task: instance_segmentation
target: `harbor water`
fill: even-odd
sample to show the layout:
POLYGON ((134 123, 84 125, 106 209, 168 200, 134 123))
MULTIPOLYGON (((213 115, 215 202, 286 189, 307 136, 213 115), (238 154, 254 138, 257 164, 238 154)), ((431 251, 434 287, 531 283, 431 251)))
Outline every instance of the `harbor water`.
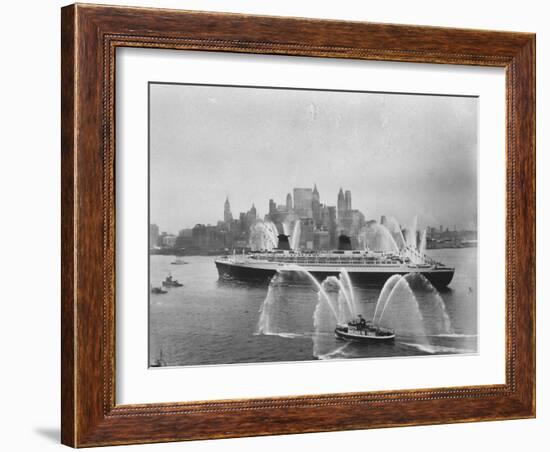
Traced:
MULTIPOLYGON (((182 283, 182 287, 168 288, 165 294, 149 294, 149 365, 186 366, 273 362, 286 362, 322 359, 372 358, 429 355, 477 353, 477 248, 427 250, 429 256, 456 269, 453 279, 447 290, 438 290, 414 282, 394 290, 384 312, 382 322, 396 330, 394 342, 370 344, 346 342, 336 338, 329 328, 321 332, 315 324, 320 297, 318 287, 307 280, 287 282, 281 277, 272 285, 219 280, 213 256, 184 256, 184 265, 173 265, 174 256, 150 255, 150 285, 159 287, 168 274, 182 283), (268 303, 271 311, 266 311, 268 303), (415 315, 419 320, 414 323, 415 315)), ((353 286, 353 295, 357 311, 367 319, 372 319, 378 306, 377 317, 381 314, 380 301, 382 288, 353 286)))

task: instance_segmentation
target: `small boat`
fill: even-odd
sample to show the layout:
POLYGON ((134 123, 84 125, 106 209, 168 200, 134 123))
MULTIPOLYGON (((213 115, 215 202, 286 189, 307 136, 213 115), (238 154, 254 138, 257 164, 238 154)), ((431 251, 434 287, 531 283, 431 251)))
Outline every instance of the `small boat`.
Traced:
POLYGON ((164 361, 163 352, 161 348, 160 350, 160 354, 158 358, 149 366, 152 367, 162 367, 167 366, 167 364, 165 360, 164 361))
POLYGON ((184 285, 172 277, 172 275, 168 275, 164 281, 162 281, 162 286, 165 287, 181 287, 184 285))
POLYGON ((160 287, 152 287, 151 289, 151 293, 154 294, 165 294, 168 292, 160 287))
POLYGON ((357 319, 349 322, 343 325, 337 325, 335 331, 335 335, 339 338, 346 340, 358 342, 369 342, 392 341, 395 337, 395 332, 393 329, 380 327, 375 325, 370 321, 366 321, 360 314, 357 319))
POLYGON ((188 264, 188 262, 180 258, 176 258, 175 260, 171 262, 171 265, 181 265, 188 264))

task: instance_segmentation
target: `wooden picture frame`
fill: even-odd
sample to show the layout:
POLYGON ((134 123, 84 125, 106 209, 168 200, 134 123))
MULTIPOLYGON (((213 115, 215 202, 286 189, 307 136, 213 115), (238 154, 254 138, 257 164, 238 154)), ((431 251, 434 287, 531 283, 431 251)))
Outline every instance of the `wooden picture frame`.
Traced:
POLYGON ((62 8, 62 350, 62 443, 76 447, 359 429, 396 426, 526 418, 535 417, 535 34, 519 33, 198 12, 75 4, 62 8), (179 402, 143 405, 116 405, 115 400, 115 122, 115 50, 119 47, 135 47, 302 56, 503 67, 506 72, 506 383, 501 385, 461 387, 200 402, 179 402))

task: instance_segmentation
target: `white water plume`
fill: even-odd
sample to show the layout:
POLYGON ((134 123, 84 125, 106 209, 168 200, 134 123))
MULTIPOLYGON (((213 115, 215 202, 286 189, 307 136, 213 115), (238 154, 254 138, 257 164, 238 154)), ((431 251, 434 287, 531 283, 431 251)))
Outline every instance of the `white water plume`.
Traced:
POLYGON ((388 216, 384 225, 388 230, 392 236, 398 248, 400 249, 404 248, 406 244, 405 241, 400 224, 394 217, 388 216))
POLYGON ((249 245, 253 251, 270 251, 277 247, 278 243, 278 233, 276 225, 270 221, 259 220, 252 225, 251 224, 250 230, 249 245))
POLYGON ((418 217, 416 216, 415 215, 410 225, 406 230, 405 239, 406 245, 407 245, 413 249, 417 249, 418 248, 417 243, 417 229, 418 217))
POLYGON ((290 248, 295 251, 299 251, 300 240, 301 232, 301 224, 300 220, 297 220, 294 225, 292 232, 290 235, 290 248))
POLYGON ((443 299, 439 293, 426 277, 419 273, 410 273, 403 276, 395 275, 387 280, 382 290, 377 303, 373 320, 375 324, 395 329, 398 334, 426 337, 430 335, 447 334, 454 334, 443 299))
POLYGON ((383 287, 381 291, 376 304, 374 313, 373 318, 373 323, 378 325, 378 320, 388 301, 391 292, 397 283, 402 277, 401 275, 397 274, 391 276, 386 282, 383 287))
POLYGON ((419 246, 418 247, 418 251, 422 254, 420 255, 425 255, 427 247, 427 229, 423 229, 422 233, 419 246))
MULTIPOLYGON (((338 277, 330 276, 320 282, 309 272, 296 264, 290 264, 281 269, 272 279, 265 299, 261 307, 257 330, 257 334, 276 335, 289 339, 311 337, 313 342, 313 356, 322 359, 336 356, 335 351, 340 345, 334 337, 334 329, 339 324, 345 324, 356 317, 360 313, 351 279, 346 270, 342 268, 338 277), (312 320, 311 326, 301 325, 300 330, 293 329, 293 321, 299 308, 303 314, 309 312, 312 320), (311 294, 307 285, 299 289, 287 283, 295 283, 299 274, 315 288, 315 295, 311 294), (301 290, 299 298, 295 295, 297 290, 301 290)), ((451 338, 454 332, 442 297, 426 277, 419 273, 410 273, 403 276, 394 274, 385 283, 378 297, 372 320, 375 325, 393 329, 398 337, 424 351, 435 350, 446 345, 438 343, 446 337, 451 338)))
POLYGON ((384 226, 377 223, 373 223, 362 228, 359 234, 359 245, 365 250, 380 252, 386 252, 397 253, 399 252, 399 248, 389 230, 384 226))

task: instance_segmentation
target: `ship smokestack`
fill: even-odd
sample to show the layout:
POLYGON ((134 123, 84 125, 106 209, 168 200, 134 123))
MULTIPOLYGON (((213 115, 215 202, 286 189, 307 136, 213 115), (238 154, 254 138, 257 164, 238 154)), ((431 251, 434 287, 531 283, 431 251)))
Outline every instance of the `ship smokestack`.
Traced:
POLYGON ((278 244, 277 249, 280 250, 290 250, 289 236, 284 234, 279 234, 278 237, 278 244))
POLYGON ((343 234, 339 236, 338 241, 338 250, 352 250, 351 241, 350 237, 346 235, 343 234))

